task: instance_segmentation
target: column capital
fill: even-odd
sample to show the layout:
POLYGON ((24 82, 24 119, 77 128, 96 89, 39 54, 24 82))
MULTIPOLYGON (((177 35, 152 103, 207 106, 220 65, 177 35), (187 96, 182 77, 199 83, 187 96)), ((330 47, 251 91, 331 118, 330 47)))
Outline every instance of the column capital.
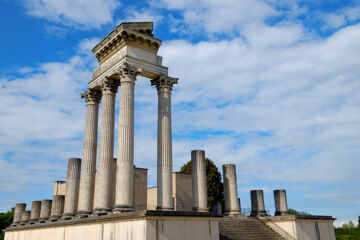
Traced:
POLYGON ((102 94, 115 94, 117 92, 119 84, 118 81, 115 80, 111 78, 105 77, 106 78, 102 80, 101 85, 102 94))
POLYGON ((81 98, 85 98, 86 103, 89 104, 99 104, 101 100, 101 91, 99 91, 94 89, 90 89, 81 94, 81 98))
POLYGON ((162 89, 167 89, 172 90, 173 85, 178 83, 178 78, 174 78, 164 75, 161 76, 155 79, 151 80, 151 84, 152 86, 154 85, 156 86, 158 91, 162 89))
POLYGON ((134 83, 136 79, 136 76, 142 72, 142 69, 134 66, 127 63, 125 63, 121 65, 118 71, 120 79, 120 84, 124 82, 130 82, 134 83))

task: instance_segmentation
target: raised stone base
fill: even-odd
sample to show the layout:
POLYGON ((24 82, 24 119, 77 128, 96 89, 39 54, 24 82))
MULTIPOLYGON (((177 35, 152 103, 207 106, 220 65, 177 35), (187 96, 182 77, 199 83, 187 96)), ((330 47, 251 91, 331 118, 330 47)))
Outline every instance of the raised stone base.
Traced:
POLYGON ((335 219, 330 216, 295 216, 290 215, 286 216, 266 217, 257 218, 264 222, 268 226, 278 233, 286 239, 297 240, 311 240, 318 239, 335 240, 335 235, 333 223, 335 219))
POLYGON ((61 220, 54 222, 48 221, 45 223, 37 223, 33 225, 28 224, 24 226, 7 228, 5 231, 5 240, 67 240, 77 240, 81 239, 94 240, 115 240, 119 239, 126 240, 219 240, 219 217, 210 213, 175 212, 165 211, 143 211, 141 212, 136 212, 116 214, 112 214, 105 216, 90 216, 87 218, 75 218, 69 221, 61 220))

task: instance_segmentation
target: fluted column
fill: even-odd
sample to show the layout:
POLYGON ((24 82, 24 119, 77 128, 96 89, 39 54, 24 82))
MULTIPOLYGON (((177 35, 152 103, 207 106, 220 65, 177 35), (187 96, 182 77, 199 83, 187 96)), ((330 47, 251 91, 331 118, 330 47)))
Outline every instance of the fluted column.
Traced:
POLYGON ((68 161, 67 177, 66 186, 65 204, 64 207, 64 215, 63 213, 64 218, 70 217, 75 215, 77 211, 78 202, 79 190, 80 173, 81 169, 81 159, 79 158, 69 158, 68 161))
POLYGON ((240 206, 238 198, 237 185, 236 172, 236 168, 235 164, 224 164, 222 168, 223 168, 224 191, 225 199, 225 209, 224 214, 229 215, 240 214, 240 206))
POLYGON ((41 201, 33 201, 32 204, 30 218, 29 222, 32 223, 36 222, 39 218, 40 217, 41 201))
POLYGON ((102 83, 102 100, 101 115, 100 138, 98 156, 98 166, 96 180, 96 185, 94 213, 97 214, 105 214, 111 210, 111 185, 113 160, 114 142, 114 128, 115 106, 115 96, 117 91, 118 85, 114 80, 110 79, 104 79, 102 83))
POLYGON ((252 190, 250 191, 251 199, 251 212, 250 216, 267 216, 267 212, 266 214, 264 199, 263 190, 252 190))
POLYGON ((41 203, 41 207, 39 221, 43 223, 44 222, 49 218, 51 214, 52 200, 42 200, 41 203))
POLYGON ((28 211, 23 211, 22 214, 21 221, 21 225, 24 225, 29 221, 30 217, 30 213, 32 212, 28 211))
POLYGON ((138 74, 142 71, 135 67, 125 63, 119 70, 120 82, 120 98, 118 132, 117 166, 116 173, 116 190, 115 205, 113 210, 114 212, 129 211, 133 211, 133 188, 134 142, 134 88, 137 74, 138 74))
POLYGON ((94 187, 95 183, 96 158, 97 144, 98 120, 98 110, 101 97, 101 92, 91 89, 80 95, 83 98, 85 98, 86 104, 86 117, 84 137, 83 153, 83 157, 82 161, 80 183, 79 191, 78 214, 83 215, 90 214, 93 210, 94 187))
POLYGON ((51 211, 50 220, 54 220, 53 221, 59 218, 63 215, 64 208, 65 196, 63 195, 53 195, 53 198, 51 211))
POLYGON ((207 204, 207 195, 206 172, 206 167, 205 152, 202 150, 194 150, 191 152, 192 170, 192 182, 193 204, 193 210, 199 212, 204 212, 208 211, 207 204))
POLYGON ((289 215, 288 214, 288 207, 287 203, 286 190, 274 190, 273 193, 274 193, 275 209, 275 216, 289 215))
POLYGON ((15 207, 13 222, 12 226, 16 226, 20 223, 22 216, 23 211, 26 211, 26 204, 24 203, 17 203, 15 207))
POLYGON ((178 78, 173 78, 166 76, 160 76, 160 77, 151 81, 151 85, 155 85, 157 87, 158 95, 158 122, 157 145, 157 209, 162 210, 173 210, 174 206, 172 190, 172 136, 171 113, 171 93, 173 85, 178 82, 178 78))

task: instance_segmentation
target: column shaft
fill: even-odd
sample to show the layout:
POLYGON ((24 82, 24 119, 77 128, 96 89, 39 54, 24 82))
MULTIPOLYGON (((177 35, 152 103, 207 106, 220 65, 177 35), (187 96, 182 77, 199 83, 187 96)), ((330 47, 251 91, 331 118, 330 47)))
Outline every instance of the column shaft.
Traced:
POLYGON ((74 216, 76 213, 78 204, 79 188, 80 175, 81 167, 81 159, 77 158, 69 158, 68 161, 67 179, 66 184, 65 206, 64 207, 64 217, 69 216, 74 216))
POLYGON ((288 215, 288 208, 287 203, 286 190, 274 190, 275 211, 275 216, 288 215))
POLYGON ((32 212, 28 211, 23 211, 22 214, 21 221, 21 225, 24 225, 29 221, 30 217, 30 213, 32 212))
POLYGON ((202 150, 195 150, 191 152, 192 168, 192 181, 193 203, 193 210, 196 211, 208 211, 207 204, 207 196, 206 173, 206 167, 205 152, 202 150))
POLYGON ((51 212, 50 218, 51 220, 55 220, 59 218, 63 215, 64 210, 64 206, 65 196, 63 195, 53 195, 53 198, 51 212))
POLYGON ((51 214, 52 200, 42 200, 41 203, 40 217, 39 220, 40 222, 44 222, 49 218, 51 214))
POLYGON ((251 216, 266 216, 265 206, 264 199, 263 190, 252 190, 250 191, 251 199, 251 216))
POLYGON ((94 189, 95 181, 96 159, 97 142, 98 122, 98 111, 101 94, 101 92, 92 90, 89 90, 80 96, 86 99, 86 117, 84 138, 83 155, 80 182, 79 193, 78 214, 88 214, 92 212, 93 208, 94 189))
POLYGON ((151 81, 151 85, 156 85, 158 93, 158 112, 157 155, 157 209, 162 210, 173 210, 174 206, 172 186, 172 135, 171 112, 171 98, 172 86, 177 83, 177 79, 166 76, 162 76, 157 79, 151 81))
POLYGON ((127 211, 133 211, 133 187, 134 153, 134 89, 136 77, 140 70, 125 63, 120 70, 120 83, 121 87, 119 112, 118 139, 117 159, 116 180, 116 190, 115 205, 113 210, 114 212, 127 211))
POLYGON ((239 214, 240 214, 240 209, 238 197, 237 187, 236 170, 236 166, 233 164, 227 164, 223 165, 223 175, 224 185, 225 205, 225 209, 224 214, 228 215, 239 214))
POLYGON ((100 139, 98 157, 98 166, 96 180, 96 184, 95 201, 94 212, 98 214, 103 214, 107 212, 111 211, 111 203, 110 199, 111 195, 111 183, 113 163, 114 139, 114 130, 115 108, 115 96, 117 89, 118 85, 114 81, 110 79, 106 79, 102 84, 102 103, 101 114, 100 139))
POLYGON ((26 209, 26 204, 24 203, 17 203, 15 207, 13 222, 12 226, 17 226, 17 224, 19 224, 21 220, 23 211, 27 210, 26 209))
POLYGON ((30 223, 32 223, 38 220, 40 216, 41 202, 42 201, 33 201, 32 204, 30 218, 30 223))

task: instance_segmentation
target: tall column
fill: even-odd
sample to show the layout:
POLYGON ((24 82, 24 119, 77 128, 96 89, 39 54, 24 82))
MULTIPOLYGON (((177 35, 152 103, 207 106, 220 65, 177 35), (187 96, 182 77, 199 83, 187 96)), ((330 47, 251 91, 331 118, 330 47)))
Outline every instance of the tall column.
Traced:
POLYGON ((42 200, 41 203, 41 207, 39 221, 43 223, 44 222, 50 217, 52 204, 52 200, 42 200))
POLYGON ((52 220, 53 221, 58 219, 63 215, 64 207, 65 196, 63 195, 53 195, 53 198, 51 211, 50 220, 52 220))
POLYGON ((251 212, 250 216, 267 216, 265 209, 265 205, 264 200, 263 190, 252 190, 250 191, 251 199, 251 212))
POLYGON ((69 158, 68 161, 67 177, 66 186, 65 204, 64 209, 64 215, 63 213, 64 218, 70 217, 75 215, 77 210, 78 203, 79 189, 80 174, 81 168, 81 159, 79 158, 69 158))
POLYGON ((83 153, 80 182, 79 192, 78 215, 85 215, 90 214, 93 210, 94 187, 95 183, 96 158, 97 144, 98 120, 98 110, 101 97, 101 92, 91 89, 80 95, 83 98, 85 98, 86 104, 86 117, 84 138, 83 153))
POLYGON ((151 85, 155 85, 157 87, 158 95, 158 119, 157 162, 157 209, 162 210, 173 210, 174 208, 172 189, 172 137, 171 114, 171 93, 173 85, 178 82, 178 78, 173 78, 166 76, 162 76, 157 79, 151 80, 151 85))
POLYGON ((275 216, 289 215, 288 214, 288 207, 287 203, 286 190, 274 190, 273 193, 274 193, 275 209, 275 216))
POLYGON ((29 222, 32 223, 36 222, 39 218, 40 217, 41 201, 33 201, 32 204, 30 218, 29 222))
POLYGON ((235 164, 224 164, 222 168, 223 168, 224 193, 225 197, 225 209, 224 213, 225 215, 229 215, 240 214, 240 208, 238 198, 237 185, 236 172, 236 168, 235 164))
POLYGON ((142 71, 135 67, 125 63, 122 66, 119 71, 121 89, 120 90, 119 123, 118 130, 118 141, 117 158, 116 181, 116 190, 115 205, 113 210, 114 212, 129 211, 133 211, 133 188, 134 142, 134 88, 137 74, 138 74, 142 71))
POLYGON ((100 138, 98 156, 98 167, 96 175, 96 185, 94 213, 97 214, 105 214, 111 210, 111 203, 110 199, 111 195, 111 186, 112 170, 113 162, 114 140, 114 131, 115 109, 115 96, 117 91, 118 85, 114 80, 106 78, 102 83, 102 100, 101 115, 100 138))
POLYGON ((191 152, 192 170, 192 182, 193 204, 193 210, 199 212, 204 212, 208 211, 207 204, 207 196, 206 173, 206 167, 205 152, 202 150, 194 150, 191 152))
POLYGON ((12 226, 16 226, 20 223, 22 216, 23 211, 26 211, 26 204, 24 203, 17 203, 15 207, 13 222, 12 226))

